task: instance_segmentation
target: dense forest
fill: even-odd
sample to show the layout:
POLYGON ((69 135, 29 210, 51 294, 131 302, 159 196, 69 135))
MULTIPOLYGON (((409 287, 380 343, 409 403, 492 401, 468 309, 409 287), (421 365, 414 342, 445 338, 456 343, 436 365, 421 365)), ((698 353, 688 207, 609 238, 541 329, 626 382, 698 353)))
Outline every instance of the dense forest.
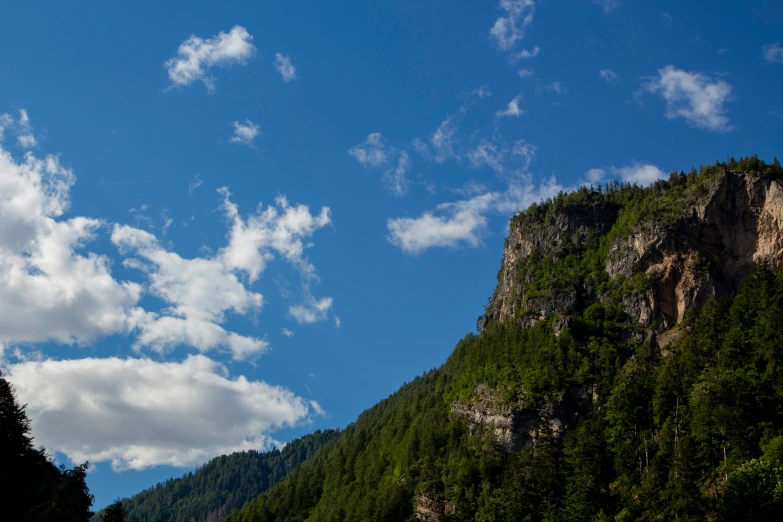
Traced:
MULTIPOLYGON (((622 305, 654 283, 646 272, 632 278, 609 278, 604 267, 613 241, 643 227, 685 227, 694 206, 729 175, 729 169, 753 171, 750 178, 772 181, 783 178, 779 162, 767 164, 753 156, 677 173, 646 188, 612 182, 606 187, 586 187, 531 207, 512 220, 512 227, 543 223, 567 207, 612 208, 615 216, 611 229, 601 236, 568 241, 556 251, 533 252, 517 269, 526 284, 519 299, 551 297, 553 288, 577 288, 576 307, 565 322, 554 313, 530 325, 523 309, 506 321, 479 321, 479 332, 462 338, 443 367, 426 372, 363 414, 330 446, 295 470, 277 486, 226 518, 228 522, 273 521, 482 521, 778 520, 783 508, 783 274, 761 261, 737 284, 713 295, 665 333, 655 320, 645 325, 629 322, 622 305), (492 389, 495 413, 522 403, 542 419, 531 441, 509 452, 492 433, 456 412, 478 402, 483 389, 492 389), (568 411, 559 425, 553 411, 568 411)), ((694 272, 712 270, 708 262, 693 257, 694 272)))
POLYGON ((264 452, 251 450, 221 456, 211 460, 195 471, 178 478, 172 478, 122 501, 129 522, 214 522, 273 486, 300 464, 315 454, 320 448, 336 438, 339 430, 319 430, 313 433, 292 441, 280 449, 264 452))

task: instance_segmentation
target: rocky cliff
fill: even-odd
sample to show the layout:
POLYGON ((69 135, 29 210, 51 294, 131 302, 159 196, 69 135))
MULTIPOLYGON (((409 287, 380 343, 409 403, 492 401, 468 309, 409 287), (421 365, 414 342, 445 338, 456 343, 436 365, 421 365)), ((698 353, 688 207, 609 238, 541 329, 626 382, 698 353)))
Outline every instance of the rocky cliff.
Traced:
POLYGON ((673 197, 664 190, 658 195, 648 193, 647 198, 672 198, 664 216, 649 212, 629 228, 623 218, 637 210, 611 197, 587 197, 582 201, 551 203, 545 213, 528 211, 513 221, 507 238, 497 287, 481 323, 518 319, 526 326, 555 313, 566 324, 570 316, 580 311, 585 296, 601 300, 610 298, 588 278, 578 286, 569 281, 551 286, 543 293, 529 291, 535 275, 529 268, 536 260, 563 265, 568 254, 593 248, 610 283, 638 279, 643 285, 622 296, 623 310, 629 323, 659 331, 667 330, 680 323, 691 308, 700 306, 708 297, 733 290, 756 262, 764 261, 779 269, 783 255, 783 189, 780 181, 759 173, 722 170, 710 176, 703 175, 690 190, 673 197))
MULTIPOLYGON (((709 167, 700 174, 676 175, 649 188, 610 185, 605 192, 585 188, 532 207, 513 219, 505 246, 497 287, 478 326, 485 327, 493 322, 516 321, 525 329, 549 318, 556 335, 599 307, 610 320, 603 323, 625 341, 648 342, 662 348, 682 334, 677 327, 691 309, 698 309, 709 297, 734 291, 756 262, 766 263, 776 270, 781 268, 783 257, 783 190, 779 176, 709 167)), ((595 389, 582 387, 565 392, 555 391, 531 403, 520 390, 515 401, 500 401, 498 392, 479 382, 469 401, 454 401, 450 413, 465 420, 472 435, 491 436, 499 449, 509 453, 536 442, 543 436, 558 438, 596 400, 595 389)))

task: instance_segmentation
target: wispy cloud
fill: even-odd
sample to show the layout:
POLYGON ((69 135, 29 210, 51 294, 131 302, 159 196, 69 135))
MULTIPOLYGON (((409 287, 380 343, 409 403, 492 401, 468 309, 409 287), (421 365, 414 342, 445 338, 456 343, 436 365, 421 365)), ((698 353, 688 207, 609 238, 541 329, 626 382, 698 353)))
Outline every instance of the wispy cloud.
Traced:
POLYGON ((382 181, 386 188, 396 196, 400 197, 406 194, 410 183, 407 174, 411 167, 410 155, 406 151, 387 145, 381 132, 376 132, 368 135, 364 142, 349 148, 348 153, 355 158, 360 165, 368 169, 383 169, 382 181))
POLYGON ((648 185, 658 180, 668 178, 667 174, 655 165, 642 163, 635 163, 629 166, 623 167, 596 168, 588 170, 585 174, 585 182, 582 184, 597 184, 605 181, 616 180, 644 186, 648 185))
POLYGON ((613 11, 619 7, 621 3, 620 0, 593 0, 593 3, 597 4, 603 9, 605 13, 609 13, 613 11))
POLYGON ((701 73, 685 71, 670 65, 658 70, 658 76, 646 83, 644 88, 649 92, 661 95, 666 102, 666 118, 671 119, 680 117, 686 120, 691 126, 708 130, 725 132, 732 129, 726 114, 725 103, 731 99, 732 86, 723 80, 710 78, 701 73))
POLYGON ((179 46, 177 56, 166 61, 164 65, 173 86, 184 86, 200 79, 204 83, 210 93, 215 91, 214 78, 208 73, 212 67, 244 63, 254 53, 255 48, 251 42, 253 38, 245 28, 237 25, 231 29, 229 33, 222 32, 211 38, 205 39, 192 35, 179 46))
POLYGON ((518 117, 525 113, 520 107, 519 103, 521 99, 521 95, 517 95, 510 101, 505 109, 497 112, 496 115, 498 117, 518 117))
POLYGON ((532 22, 535 8, 535 4, 533 0, 500 0, 499 7, 503 14, 497 18, 493 26, 490 31, 490 35, 495 41, 499 48, 505 51, 509 51, 513 47, 515 43, 523 38, 525 30, 532 22))
POLYGON ((613 71, 610 69, 602 69, 599 73, 601 77, 602 78, 608 82, 611 82, 616 80, 617 78, 617 74, 613 71))
POLYGON ((294 332, 287 328, 282 328, 281 331, 282 334, 287 337, 291 337, 294 336, 294 332))
POLYGON ((540 52, 540 46, 535 46, 531 49, 526 49, 519 52, 514 55, 514 59, 516 60, 533 58, 538 56, 540 52))
POLYGON ((295 79, 296 79, 296 69, 293 65, 289 56, 287 55, 283 55, 280 53, 275 53, 275 67, 280 73, 282 77, 284 82, 287 83, 295 79))
POLYGON ((203 183, 203 178, 202 180, 199 173, 197 173, 194 177, 192 181, 190 183, 188 187, 188 192, 191 196, 203 183))
POLYGON ((781 47, 779 42, 775 43, 767 44, 762 47, 762 55, 765 60, 769 63, 783 63, 783 47, 781 47))
POLYGON ((244 123, 237 121, 233 121, 234 133, 229 142, 248 146, 252 146, 254 140, 260 133, 260 129, 259 125, 254 123, 246 119, 244 123))

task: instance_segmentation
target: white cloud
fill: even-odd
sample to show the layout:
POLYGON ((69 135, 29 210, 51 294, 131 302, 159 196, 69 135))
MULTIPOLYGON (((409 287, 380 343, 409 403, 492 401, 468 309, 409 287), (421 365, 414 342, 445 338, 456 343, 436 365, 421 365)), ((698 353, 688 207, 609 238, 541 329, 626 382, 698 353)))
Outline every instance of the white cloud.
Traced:
POLYGON ((472 167, 479 168, 485 165, 488 166, 498 174, 502 174, 505 169, 506 149, 502 145, 486 140, 482 140, 475 149, 468 152, 467 157, 470 162, 472 167))
POLYGON ((252 142, 260 133, 260 128, 258 124, 255 124, 249 120, 245 120, 245 122, 241 124, 238 120, 233 122, 234 130, 234 135, 230 138, 230 142, 233 143, 242 144, 248 146, 252 146, 252 142))
POLYGON ((518 73, 519 77, 524 78, 531 77, 534 73, 534 69, 524 68, 518 71, 518 73))
POLYGON ((495 41, 501 50, 507 51, 511 49, 517 41, 523 39, 525 28, 532 23, 535 4, 533 0, 500 0, 499 5, 500 10, 503 11, 503 15, 497 18, 493 26, 490 31, 490 35, 495 41))
POLYGON ((251 42, 253 38, 245 28, 237 25, 231 29, 229 33, 221 32, 216 36, 205 40, 193 35, 179 46, 177 56, 166 61, 164 65, 173 85, 184 86, 198 80, 203 81, 209 92, 214 92, 214 78, 208 74, 211 67, 245 63, 255 50, 251 42))
POLYGON ((593 2, 601 7, 605 11, 603 12, 609 13, 619 7, 621 2, 618 0, 593 0, 593 2))
POLYGON ((781 47, 779 41, 778 43, 767 44, 763 46, 762 51, 762 55, 768 63, 783 63, 783 47, 781 47))
POLYGON ((127 267, 139 269, 147 273, 149 293, 163 300, 168 306, 162 313, 140 312, 134 315, 133 322, 139 333, 136 343, 139 347, 148 346, 161 353, 183 343, 203 351, 224 347, 231 350, 235 359, 242 359, 250 355, 263 352, 268 346, 266 340, 242 336, 225 330, 219 325, 225 321, 225 314, 229 311, 242 315, 259 312, 263 303, 261 294, 249 291, 221 258, 204 258, 184 259, 177 254, 164 249, 152 234, 132 227, 115 225, 111 238, 113 243, 124 252, 139 256, 143 261, 136 258, 127 259, 124 263, 127 267))
POLYGON ((283 55, 280 53, 275 53, 275 67, 280 73, 282 77, 284 82, 287 83, 295 79, 296 79, 296 69, 293 65, 289 56, 287 55, 283 55))
POLYGON ((62 219, 70 204, 70 190, 76 179, 73 172, 61 166, 56 156, 50 156, 40 159, 29 152, 18 162, 10 153, 0 148, 0 241, 0 344, 52 341, 85 344, 106 335, 127 331, 129 327, 129 314, 140 298, 143 289, 138 284, 113 280, 110 269, 110 260, 105 256, 83 250, 105 224, 100 220, 79 216, 62 219))
POLYGON ((455 157, 454 148, 455 136, 458 128, 455 122, 455 116, 448 116, 437 128, 430 138, 430 142, 434 150, 434 160, 438 163, 442 163, 451 158, 455 157))
POLYGON ((287 328, 282 328, 281 332, 284 336, 289 337, 290 337, 294 336, 294 332, 287 328))
POLYGON ((535 46, 531 49, 523 50, 515 54, 515 59, 528 59, 533 58, 539 55, 540 51, 539 46, 535 46))
POLYGON ((322 321, 328 317, 328 313, 333 305, 333 298, 327 297, 317 300, 307 291, 307 296, 303 304, 296 305, 289 308, 289 314, 300 324, 308 324, 322 321))
POLYGON ((308 206, 300 204, 292 207, 284 196, 280 196, 275 199, 275 206, 269 206, 265 209, 259 204, 256 213, 249 216, 246 221, 241 218, 237 206, 230 201, 230 193, 226 187, 217 190, 223 197, 223 209, 231 225, 228 245, 220 251, 221 260, 228 268, 246 271, 251 282, 256 280, 276 253, 296 266, 306 274, 314 274, 314 268, 304 256, 304 249, 312 245, 303 242, 320 229, 331 223, 329 207, 323 207, 318 215, 311 214, 308 206))
POLYGON ((601 69, 599 75, 600 73, 601 79, 602 78, 608 82, 609 82, 613 81, 617 79, 617 74, 613 71, 610 69, 601 69))
POLYGON ((17 138, 19 145, 24 148, 31 148, 35 147, 37 143, 35 137, 31 134, 20 134, 17 138))
POLYGON ((691 73, 670 65, 658 71, 658 76, 646 84, 646 88, 649 92, 661 94, 667 105, 666 116, 670 119, 682 117, 692 126, 713 131, 726 131, 731 130, 724 105, 730 98, 732 86, 722 80, 712 80, 708 77, 700 73, 691 73))
POLYGON ((383 136, 379 131, 368 135, 364 142, 349 148, 348 153, 356 159, 360 165, 366 168, 384 168, 382 180, 387 189, 399 198, 406 194, 410 183, 407 174, 411 167, 411 161, 409 155, 406 151, 385 144, 383 136), (392 161, 396 157, 396 166, 392 166, 392 161))
POLYGON ((517 95, 509 102, 507 107, 505 110, 499 111, 496 114, 497 117, 505 117, 512 116, 517 117, 525 113, 519 106, 519 103, 521 99, 521 95, 517 95))
MULTIPOLYGON (((482 236, 486 231, 490 213, 512 214, 541 199, 557 194, 563 187, 553 179, 535 186, 526 172, 535 155, 535 147, 522 140, 518 140, 511 148, 511 157, 521 159, 523 165, 518 165, 508 186, 504 191, 486 191, 484 186, 479 186, 470 192, 484 191, 467 199, 439 204, 434 210, 426 211, 416 218, 401 217, 388 219, 387 226, 389 232, 388 241, 410 254, 416 254, 433 247, 443 247, 454 248, 461 246, 476 247, 480 245, 482 236)), ((502 163, 507 160, 504 152, 502 158, 497 155, 497 151, 505 151, 508 146, 485 147, 486 154, 479 164, 498 161, 504 171, 511 170, 502 163)))
POLYGON ((379 131, 368 135, 364 143, 355 146, 349 149, 348 153, 354 157, 363 167, 381 167, 387 164, 387 155, 385 151, 385 145, 383 141, 383 136, 379 131))
POLYGON ((568 94, 568 90, 558 81, 554 81, 547 85, 546 88, 549 92, 554 92, 560 95, 568 94))
POLYGON ((341 325, 341 319, 337 316, 335 314, 334 318, 335 324, 336 329, 340 329, 341 325))
POLYGON ((514 182, 503 192, 490 192, 465 200, 440 204, 434 211, 427 211, 417 218, 392 218, 387 221, 390 242, 410 254, 416 254, 433 247, 442 247, 455 248, 461 246, 478 247, 481 243, 481 236, 486 232, 489 213, 512 214, 544 198, 552 196, 564 188, 552 180, 542 184, 538 188, 524 181, 514 182))
POLYGON ((188 192, 191 196, 203 183, 203 179, 201 179, 200 174, 201 173, 197 173, 191 182, 188 187, 188 192))
POLYGON ((612 179, 644 186, 652 183, 658 180, 668 178, 667 174, 655 165, 639 163, 635 163, 630 166, 622 167, 618 168, 613 166, 607 169, 599 168, 590 169, 585 174, 585 182, 582 184, 596 184, 606 180, 608 175, 612 179))
POLYGON ((269 449, 275 442, 270 436, 275 430, 307 422, 311 414, 322 414, 319 404, 301 398, 284 388, 259 381, 249 381, 243 376, 231 378, 226 368, 202 355, 191 355, 182 362, 156 362, 148 359, 88 358, 76 360, 26 362, 8 367, 8 379, 15 386, 20 402, 26 403, 36 443, 66 454, 73 462, 111 462, 114 470, 141 469, 157 465, 196 466, 220 454, 251 449, 269 449))

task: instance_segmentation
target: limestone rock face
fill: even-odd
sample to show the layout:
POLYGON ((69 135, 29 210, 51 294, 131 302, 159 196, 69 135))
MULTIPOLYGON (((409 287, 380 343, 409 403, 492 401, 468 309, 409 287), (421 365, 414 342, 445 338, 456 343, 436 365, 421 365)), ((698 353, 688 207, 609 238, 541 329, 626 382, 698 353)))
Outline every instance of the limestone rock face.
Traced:
POLYGON ((481 383, 476 386, 470 402, 466 404, 458 400, 451 405, 451 416, 462 418, 466 421, 472 436, 480 435, 489 436, 501 451, 508 452, 518 451, 527 445, 533 445, 542 438, 559 438, 569 426, 574 424, 580 412, 590 407, 597 398, 592 387, 583 386, 575 388, 564 396, 551 396, 535 401, 527 401, 523 396, 511 402, 502 400, 498 392, 481 383))
MULTIPOLYGON (((780 182, 762 174, 725 171, 709 182, 693 207, 682 209, 681 217, 665 223, 654 218, 640 223, 628 234, 614 238, 609 246, 605 261, 605 273, 613 280, 622 277, 630 279, 645 273, 651 282, 647 287, 625 296, 622 304, 627 322, 644 328, 664 331, 680 323, 688 310, 700 306, 712 295, 733 291, 755 262, 766 261, 775 269, 781 269, 783 260, 783 188, 780 182)), ((552 314, 559 316, 558 324, 565 324, 563 318, 580 310, 579 293, 593 290, 568 286, 550 289, 543 295, 529 297, 522 267, 533 256, 545 253, 556 258, 566 241, 577 242, 606 235, 618 219, 618 209, 607 205, 576 204, 568 205, 541 221, 521 219, 512 226, 506 241, 497 289, 491 299, 481 324, 517 318, 525 328, 552 314)))
POLYGON ((552 289, 549 296, 525 300, 523 291, 526 281, 518 281, 518 267, 535 253, 552 250, 561 251, 566 241, 578 242, 593 237, 599 237, 607 233, 616 220, 618 208, 608 205, 585 205, 570 205, 543 223, 522 222, 511 228, 504 247, 504 254, 496 291, 492 299, 492 313, 484 317, 485 323, 493 320, 501 322, 514 315, 519 309, 528 312, 525 326, 530 326, 549 313, 572 313, 577 305, 575 288, 552 289))
POLYGON ((451 512, 451 504, 447 501, 440 500, 428 495, 422 494, 417 496, 416 505, 416 520, 424 522, 437 522, 442 516, 451 512))

